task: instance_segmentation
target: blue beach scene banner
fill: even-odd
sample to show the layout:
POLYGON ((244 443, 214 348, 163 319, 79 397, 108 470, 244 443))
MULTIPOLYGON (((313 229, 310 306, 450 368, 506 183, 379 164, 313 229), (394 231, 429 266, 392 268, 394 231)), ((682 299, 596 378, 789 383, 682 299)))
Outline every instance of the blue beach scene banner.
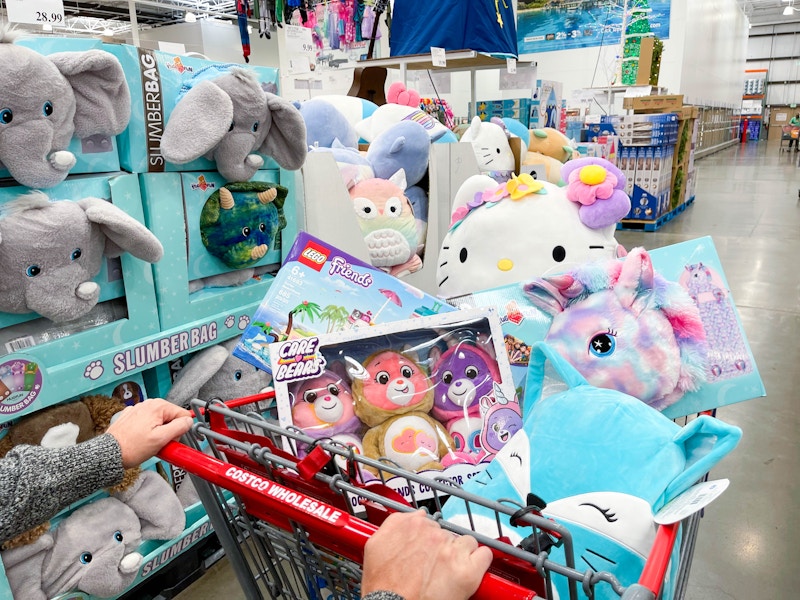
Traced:
MULTIPOLYGON (((518 0, 517 39, 518 53, 522 54, 619 44, 623 18, 623 0, 518 0)), ((627 0, 629 19, 631 11, 635 9, 648 20, 650 29, 656 37, 666 40, 669 36, 670 12, 670 0, 627 0)))

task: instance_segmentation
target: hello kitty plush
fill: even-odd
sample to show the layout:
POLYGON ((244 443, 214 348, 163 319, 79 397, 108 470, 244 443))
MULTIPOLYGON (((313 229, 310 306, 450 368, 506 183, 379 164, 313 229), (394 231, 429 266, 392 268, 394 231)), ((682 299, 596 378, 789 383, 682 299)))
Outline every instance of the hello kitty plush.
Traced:
POLYGON ((362 365, 348 367, 355 404, 355 414, 370 428, 363 437, 364 454, 372 459, 386 458, 407 471, 442 470, 441 458, 453 447, 453 441, 443 426, 428 414, 433 404, 433 385, 423 368, 414 360, 394 350, 382 350, 368 357, 362 365))
POLYGON ((438 260, 437 279, 440 297, 450 298, 481 290, 516 283, 549 274, 561 272, 590 260, 615 258, 626 253, 614 238, 616 222, 627 214, 631 203, 621 190, 625 182, 624 175, 610 163, 601 159, 582 159, 567 162, 562 172, 571 183, 565 188, 533 179, 528 173, 513 177, 507 183, 499 185, 487 175, 476 175, 467 179, 458 190, 454 201, 450 229, 443 240, 438 260))
POLYGON ((511 176, 515 167, 515 158, 510 146, 506 129, 495 123, 482 121, 477 115, 472 121, 467 131, 462 136, 459 142, 472 144, 480 172, 489 176, 498 183, 506 182, 511 176))

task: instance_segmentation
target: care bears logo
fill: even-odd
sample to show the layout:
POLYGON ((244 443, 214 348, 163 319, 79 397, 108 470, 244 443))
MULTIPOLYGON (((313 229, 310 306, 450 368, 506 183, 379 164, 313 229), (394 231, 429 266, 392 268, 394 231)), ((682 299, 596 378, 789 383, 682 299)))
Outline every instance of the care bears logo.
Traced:
POLYGON ((318 337, 312 337, 284 342, 278 350, 278 364, 273 375, 274 382, 286 382, 316 377, 322 374, 326 366, 326 359, 318 353, 319 341, 318 337))
POLYGON ((193 190, 201 190, 205 192, 209 189, 213 189, 216 187, 215 183, 207 181, 204 175, 200 175, 196 183, 191 186, 193 190))

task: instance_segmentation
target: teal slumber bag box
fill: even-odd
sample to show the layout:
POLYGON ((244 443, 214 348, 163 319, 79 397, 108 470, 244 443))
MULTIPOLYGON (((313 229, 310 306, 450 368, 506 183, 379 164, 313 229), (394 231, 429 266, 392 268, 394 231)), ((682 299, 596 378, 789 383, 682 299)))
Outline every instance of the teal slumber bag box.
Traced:
MULTIPOLYGON (((131 118, 127 129, 118 137, 120 164, 123 169, 136 173, 175 171, 203 171, 216 170, 215 163, 207 158, 202 157, 179 164, 170 163, 162 156, 161 143, 165 128, 176 105, 188 92, 196 84, 241 68, 255 75, 261 88, 266 92, 278 94, 278 72, 276 68, 220 63, 194 57, 180 56, 128 45, 104 44, 103 48, 117 57, 122 64, 131 94, 131 118)), ((206 132, 205 126, 219 120, 219 115, 207 114, 196 114, 195 123, 198 131, 206 132)), ((278 166, 271 158, 261 155, 264 160, 262 169, 274 169, 278 166)))

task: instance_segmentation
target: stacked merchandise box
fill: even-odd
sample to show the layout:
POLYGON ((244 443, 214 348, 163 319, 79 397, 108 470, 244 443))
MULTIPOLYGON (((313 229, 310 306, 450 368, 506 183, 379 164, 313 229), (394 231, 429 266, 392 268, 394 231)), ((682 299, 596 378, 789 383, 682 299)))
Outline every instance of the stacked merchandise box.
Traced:
POLYGON ((672 167, 672 189, 670 209, 674 210, 690 200, 694 196, 689 194, 688 186, 690 174, 694 168, 694 141, 696 137, 696 126, 699 108, 690 106, 685 106, 680 113, 678 139, 672 167))
POLYGON ((656 220, 670 210, 670 202, 672 182, 672 168, 678 132, 678 115, 674 113, 620 116, 602 116, 600 122, 588 125, 591 140, 595 141, 603 136, 614 135, 619 136, 620 146, 618 157, 618 165, 627 178, 626 192, 631 198, 632 207, 626 219, 645 220, 656 220))
POLYGON ((470 107, 471 114, 479 116, 482 121, 489 121, 492 117, 507 118, 512 118, 518 120, 528 128, 530 125, 530 116, 532 99, 524 98, 516 98, 514 99, 492 100, 480 100, 470 107))
POLYGON ((534 90, 530 106, 530 115, 529 128, 533 129, 549 127, 565 131, 566 124, 562 119, 564 109, 563 84, 559 82, 544 80, 538 80, 534 90))

